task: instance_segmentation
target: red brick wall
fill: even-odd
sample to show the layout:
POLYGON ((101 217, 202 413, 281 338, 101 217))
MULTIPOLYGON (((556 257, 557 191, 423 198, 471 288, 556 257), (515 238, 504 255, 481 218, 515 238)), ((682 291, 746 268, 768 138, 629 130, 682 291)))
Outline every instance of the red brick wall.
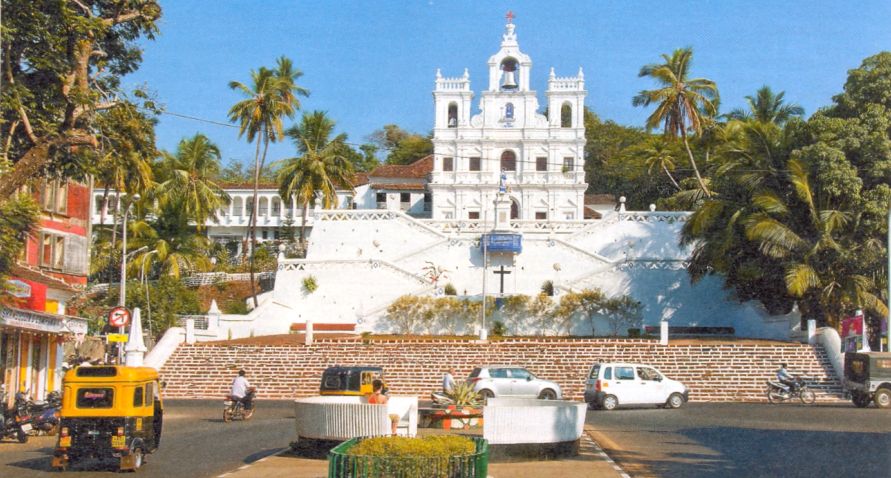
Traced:
POLYGON ((585 378, 591 364, 598 361, 629 361, 653 365, 669 377, 685 383, 691 390, 690 401, 765 401, 765 380, 772 378, 781 361, 788 363, 792 371, 816 378, 815 385, 820 400, 836 400, 842 391, 823 348, 799 344, 698 343, 690 345, 659 346, 656 341, 625 339, 531 339, 481 344, 462 342, 377 342, 367 345, 352 342, 322 341, 310 346, 181 345, 160 372, 167 384, 165 396, 177 398, 221 398, 228 393, 230 383, 240 368, 247 370, 249 381, 259 388, 258 398, 291 398, 316 395, 322 370, 331 365, 382 365, 392 393, 398 395, 415 395, 423 399, 440 388, 442 371, 451 365, 456 368, 458 377, 467 376, 473 367, 482 364, 508 364, 524 366, 538 376, 558 382, 567 398, 581 401, 585 378))

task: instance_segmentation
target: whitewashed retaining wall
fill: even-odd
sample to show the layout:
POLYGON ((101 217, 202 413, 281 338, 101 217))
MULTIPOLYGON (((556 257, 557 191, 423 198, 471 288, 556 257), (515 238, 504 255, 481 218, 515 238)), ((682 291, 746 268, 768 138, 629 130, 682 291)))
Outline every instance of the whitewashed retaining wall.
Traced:
POLYGON ((548 400, 496 398, 490 399, 484 409, 484 427, 483 436, 491 444, 536 444, 568 442, 578 440, 583 432, 587 406, 583 403, 559 400, 548 400))
POLYGON ((390 414, 400 415, 398 434, 412 436, 417 435, 417 405, 418 401, 416 397, 390 397, 387 406, 368 404, 364 397, 346 396, 319 396, 295 400, 295 423, 298 437, 329 440, 341 440, 355 437, 384 436, 391 434, 390 414))

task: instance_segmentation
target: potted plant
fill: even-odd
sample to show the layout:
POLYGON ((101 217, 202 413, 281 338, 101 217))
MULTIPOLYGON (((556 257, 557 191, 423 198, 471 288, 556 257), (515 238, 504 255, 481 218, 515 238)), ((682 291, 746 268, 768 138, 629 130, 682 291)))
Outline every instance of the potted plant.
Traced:
POLYGON ((480 407, 480 399, 472 384, 463 382, 457 384, 446 394, 454 404, 448 406, 446 410, 442 411, 437 415, 443 428, 460 429, 468 429, 474 427, 478 427, 482 425, 482 411, 480 407))

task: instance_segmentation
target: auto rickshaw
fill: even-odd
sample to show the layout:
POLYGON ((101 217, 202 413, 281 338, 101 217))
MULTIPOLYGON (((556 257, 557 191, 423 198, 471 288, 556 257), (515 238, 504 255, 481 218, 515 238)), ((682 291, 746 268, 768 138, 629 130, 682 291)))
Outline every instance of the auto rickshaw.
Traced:
MULTIPOLYGON (((367 396, 372 394, 372 384, 374 380, 379 379, 383 381, 383 369, 380 367, 368 366, 334 366, 326 369, 323 373, 320 388, 320 395, 361 396, 367 396)), ((386 390, 386 384, 383 389, 386 390)))
POLYGON ((155 451, 159 447, 163 421, 163 414, 158 371, 148 367, 108 366, 76 367, 64 375, 60 428, 57 444, 52 461, 52 467, 61 471, 83 459, 118 460, 120 470, 135 470, 143 466, 145 455, 155 451))

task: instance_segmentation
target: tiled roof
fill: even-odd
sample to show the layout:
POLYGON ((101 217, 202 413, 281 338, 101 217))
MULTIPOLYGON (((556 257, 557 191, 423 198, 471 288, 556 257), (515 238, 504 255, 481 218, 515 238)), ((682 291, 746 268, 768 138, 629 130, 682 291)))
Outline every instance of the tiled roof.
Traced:
POLYGON ((434 161, 432 154, 406 165, 383 165, 374 169, 368 176, 372 178, 376 177, 387 178, 424 179, 432 172, 434 161))
MULTIPOLYGON (((222 189, 226 190, 230 189, 243 190, 253 190, 253 182, 229 183, 223 183, 218 184, 222 189)), ((279 190, 279 184, 271 182, 260 182, 258 186, 258 190, 279 190)))
POLYGON ((615 205, 617 202, 616 198, 611 194, 585 194, 584 199, 584 204, 594 204, 611 205, 615 205))
POLYGON ((426 190, 426 185, 419 183, 374 183, 369 187, 376 190, 406 190, 421 191, 426 190))

